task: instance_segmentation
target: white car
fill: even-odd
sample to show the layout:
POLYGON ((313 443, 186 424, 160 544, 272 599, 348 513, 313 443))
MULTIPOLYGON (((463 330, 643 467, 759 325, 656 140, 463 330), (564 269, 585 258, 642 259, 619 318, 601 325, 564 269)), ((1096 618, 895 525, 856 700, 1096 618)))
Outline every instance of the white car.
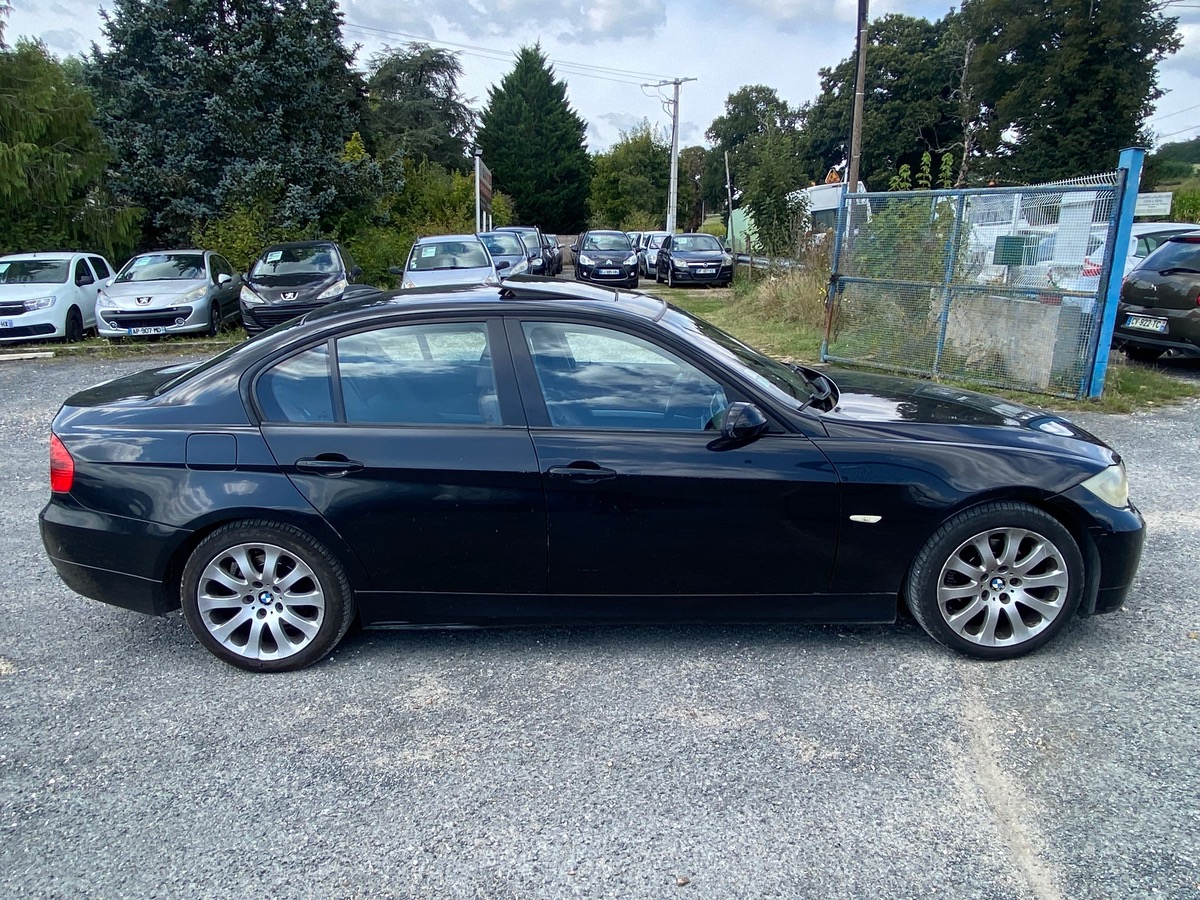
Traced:
POLYGON ((0 256, 0 342, 7 342, 57 338, 72 342, 82 339, 86 331, 95 327, 95 305, 100 284, 113 276, 112 266, 100 255, 70 252, 40 252, 0 256))

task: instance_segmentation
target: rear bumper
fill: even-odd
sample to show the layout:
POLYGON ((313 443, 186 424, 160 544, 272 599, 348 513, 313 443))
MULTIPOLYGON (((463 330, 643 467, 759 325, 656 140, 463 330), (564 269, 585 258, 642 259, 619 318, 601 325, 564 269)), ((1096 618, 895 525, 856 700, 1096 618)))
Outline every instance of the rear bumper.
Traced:
POLYGON ((177 586, 168 587, 166 579, 168 564, 173 552, 190 533, 155 523, 98 513, 80 506, 68 497, 54 497, 40 513, 39 522, 43 546, 61 578, 72 590, 88 598, 146 614, 161 615, 179 606, 177 586))
POLYGON ((1200 356, 1200 306, 1183 309, 1172 309, 1153 307, 1142 307, 1121 303, 1118 307, 1116 323, 1112 344, 1118 347, 1127 346, 1163 350, 1173 350, 1185 356, 1195 357, 1200 356), (1130 315, 1143 316, 1166 320, 1168 330, 1161 332, 1129 328, 1124 325, 1130 315))

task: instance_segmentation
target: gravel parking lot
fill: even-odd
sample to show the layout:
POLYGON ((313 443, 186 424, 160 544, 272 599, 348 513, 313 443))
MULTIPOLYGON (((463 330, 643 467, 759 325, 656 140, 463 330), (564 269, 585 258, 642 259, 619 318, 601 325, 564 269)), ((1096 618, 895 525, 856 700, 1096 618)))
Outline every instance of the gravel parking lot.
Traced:
POLYGON ((950 655, 908 622, 885 628, 600 628, 359 634, 317 667, 293 675, 255 676, 225 666, 197 646, 179 615, 155 620, 88 601, 65 589, 43 555, 35 518, 47 495, 47 427, 61 399, 83 386, 147 366, 149 360, 82 358, 0 363, 0 432, 9 470, 0 517, 0 759, 0 895, 8 897, 696 897, 884 897, 1075 898, 1200 896, 1200 586, 1194 559, 1200 540, 1200 403, 1124 417, 1074 416, 1126 455, 1134 495, 1151 529, 1137 589, 1123 612, 1074 624, 1041 654, 1009 663, 977 663, 950 655))

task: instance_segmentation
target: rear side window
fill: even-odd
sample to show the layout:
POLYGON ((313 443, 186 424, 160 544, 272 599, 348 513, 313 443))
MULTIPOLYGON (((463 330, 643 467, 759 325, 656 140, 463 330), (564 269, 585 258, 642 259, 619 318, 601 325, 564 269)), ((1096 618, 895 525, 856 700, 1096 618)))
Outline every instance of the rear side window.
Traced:
POLYGON ((256 394, 260 407, 267 421, 297 423, 322 423, 335 421, 327 345, 323 344, 288 358, 270 368, 258 379, 256 394))

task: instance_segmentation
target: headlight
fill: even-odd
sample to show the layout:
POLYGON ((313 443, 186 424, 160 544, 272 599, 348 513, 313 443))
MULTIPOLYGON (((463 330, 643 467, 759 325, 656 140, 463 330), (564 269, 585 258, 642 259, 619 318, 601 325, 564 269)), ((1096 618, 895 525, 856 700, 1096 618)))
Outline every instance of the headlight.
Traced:
POLYGON ((733 257, 729 254, 725 254, 722 258, 722 265, 729 266, 733 264, 733 257))
POLYGON ((102 290, 98 292, 96 304, 96 308, 117 308, 117 303, 103 291, 102 290))
POLYGON ((183 303, 193 303, 202 299, 205 295, 207 291, 207 287, 198 287, 186 293, 179 298, 178 302, 183 303))
POLYGON ((624 260, 624 265, 629 266, 636 265, 638 258, 636 254, 632 254, 624 260))
POLYGON ((265 304, 267 301, 255 292, 247 285, 243 285, 240 292, 241 301, 248 306, 255 306, 265 304))
POLYGON ((46 297, 33 299, 24 301, 23 306, 25 311, 31 311, 45 309, 52 307, 56 301, 56 296, 48 296, 46 297))
POLYGON ((539 257, 534 257, 531 261, 531 265, 542 265, 543 261, 542 257, 538 256, 539 257))
POLYGON ((590 266, 595 265, 594 259, 589 256, 585 254, 581 254, 578 258, 579 263, 583 265, 590 266))
POLYGON ((345 292, 349 282, 345 279, 339 279, 318 295, 317 300, 328 300, 338 296, 345 292))
POLYGON ((404 280, 401 287, 405 289, 418 287, 413 281, 409 280, 404 280))
POLYGON ((1128 483, 1124 465, 1119 463, 1105 469, 1084 481, 1081 485, 1106 503, 1116 508, 1126 508, 1129 504, 1128 483))
POLYGON ((673 259, 672 262, 675 267, 680 270, 687 270, 687 265, 685 261, 677 259, 673 259))

